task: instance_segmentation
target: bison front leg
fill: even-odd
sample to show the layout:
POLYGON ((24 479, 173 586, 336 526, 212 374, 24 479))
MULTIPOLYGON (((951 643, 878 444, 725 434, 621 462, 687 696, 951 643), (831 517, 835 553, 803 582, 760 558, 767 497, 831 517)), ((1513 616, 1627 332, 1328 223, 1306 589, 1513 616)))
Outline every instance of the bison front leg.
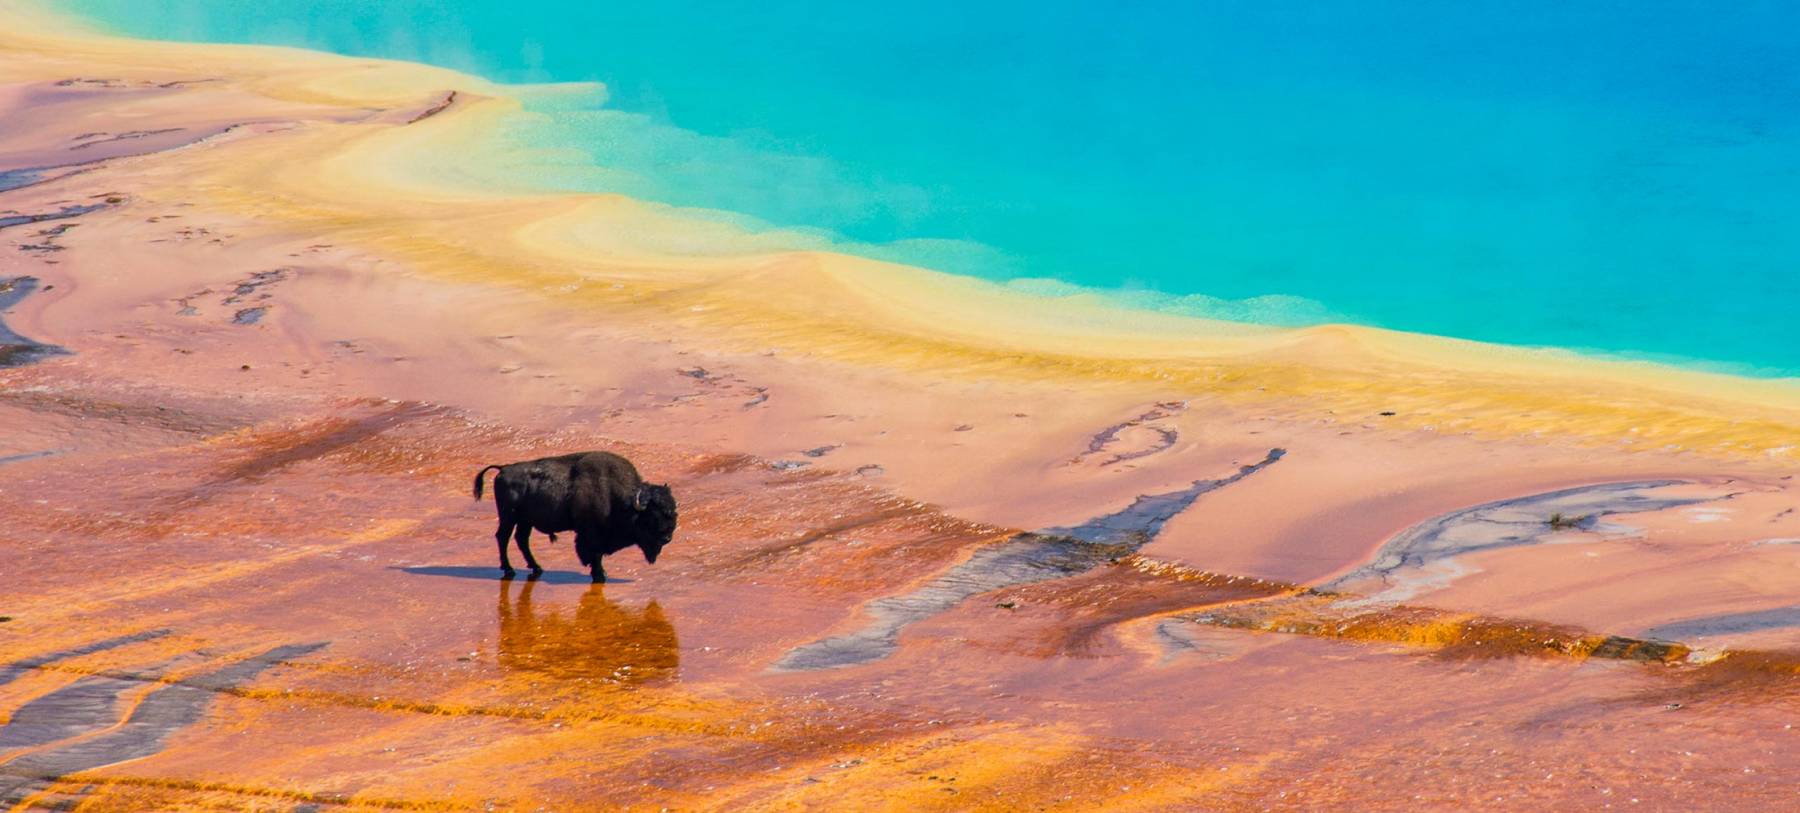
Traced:
POLYGON ((598 583, 604 582, 605 578, 601 552, 595 548, 592 534, 577 531, 574 543, 578 558, 582 564, 589 567, 592 581, 598 583))
POLYGON ((521 522, 516 529, 514 538, 534 577, 541 575, 543 570, 535 559, 529 548, 529 541, 532 530, 531 526, 521 522))
POLYGON ((508 542, 514 531, 514 523, 506 519, 501 519, 496 535, 500 564, 504 578, 510 578, 514 576, 515 572, 509 561, 508 550, 508 542))

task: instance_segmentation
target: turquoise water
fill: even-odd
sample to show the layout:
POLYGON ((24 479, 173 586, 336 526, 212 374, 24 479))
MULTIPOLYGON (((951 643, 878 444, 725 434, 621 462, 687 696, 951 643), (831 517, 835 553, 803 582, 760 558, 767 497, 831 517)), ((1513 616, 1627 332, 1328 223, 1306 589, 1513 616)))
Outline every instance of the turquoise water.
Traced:
POLYGON ((744 214, 768 226, 809 228, 854 250, 966 274, 1112 289, 1136 304, 1281 325, 1337 320, 1468 338, 1700 363, 1763 376, 1800 374, 1800 80, 1800 6, 1766 3, 1088 2, 795 3, 351 0, 71 0, 64 5, 128 35, 283 44, 438 63, 506 82, 601 81, 608 95, 524 94, 543 116, 510 137, 549 152, 532 181, 744 214))

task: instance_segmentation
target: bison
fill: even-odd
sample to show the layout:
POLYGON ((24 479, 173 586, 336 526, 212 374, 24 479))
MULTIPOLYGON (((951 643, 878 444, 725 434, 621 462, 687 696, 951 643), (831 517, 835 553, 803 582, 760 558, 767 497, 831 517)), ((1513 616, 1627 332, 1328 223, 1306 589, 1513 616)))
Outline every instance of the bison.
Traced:
POLYGON ((499 521, 496 537, 504 577, 515 575, 508 556, 508 536, 514 538, 534 577, 544 572, 530 552, 529 540, 532 529, 555 536, 557 532, 574 531, 576 553, 596 584, 606 580, 601 557, 636 545, 653 565, 664 546, 671 541, 677 519, 676 503, 669 486, 645 483, 633 465, 623 457, 607 452, 591 451, 502 465, 489 465, 478 472, 474 480, 474 497, 481 499, 485 474, 495 469, 494 494, 499 521))

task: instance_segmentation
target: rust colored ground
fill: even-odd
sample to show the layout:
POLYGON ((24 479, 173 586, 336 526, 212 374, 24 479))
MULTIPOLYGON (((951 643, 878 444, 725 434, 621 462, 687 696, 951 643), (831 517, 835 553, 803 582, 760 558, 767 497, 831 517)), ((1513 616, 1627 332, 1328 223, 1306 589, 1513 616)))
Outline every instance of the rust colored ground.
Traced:
MULTIPOLYGON (((98 726, 0 757, 0 776, 32 781, 25 808, 74 800, 80 810, 370 807, 399 809, 824 808, 851 796, 896 809, 1309 809, 1328 804, 1398 809, 1465 798, 1523 810, 1540 804, 1704 806, 1724 795, 1776 805, 1792 793, 1793 661, 1764 653, 1697 666, 1595 658, 1585 632, 1392 613, 1333 626, 1321 597, 1310 611, 1289 585, 1186 571, 1133 557, 1077 576, 983 596, 908 631, 900 653, 870 666, 805 674, 766 671, 782 652, 854 619, 857 607, 1007 537, 1003 530, 956 520, 870 487, 852 474, 780 471, 754 459, 510 429, 412 403, 335 402, 137 453, 81 452, 14 464, 0 498, 10 590, 2 660, 31 663, 0 688, 0 706, 11 714, 82 681, 115 678, 119 695, 98 726), (624 560, 620 584, 586 585, 562 543, 541 547, 551 572, 538 582, 498 580, 488 533, 491 507, 469 502, 466 476, 485 462, 578 447, 613 448, 674 484, 686 507, 679 545, 659 567, 624 560), (77 750, 110 728, 154 725, 132 714, 141 698, 182 686, 203 689, 205 713, 141 759, 52 775, 8 770, 29 757, 77 750), (206 673, 279 645, 322 645, 240 684, 209 684, 206 673), (31 659, 133 635, 154 636, 41 663, 31 659), (1205 631, 1172 646, 1153 630, 1177 623, 1205 631), (1557 636, 1577 644, 1514 646, 1557 636)), ((193 412, 195 426, 226 426, 242 418, 193 412)), ((51 410, 90 402, 68 390, 51 410)))

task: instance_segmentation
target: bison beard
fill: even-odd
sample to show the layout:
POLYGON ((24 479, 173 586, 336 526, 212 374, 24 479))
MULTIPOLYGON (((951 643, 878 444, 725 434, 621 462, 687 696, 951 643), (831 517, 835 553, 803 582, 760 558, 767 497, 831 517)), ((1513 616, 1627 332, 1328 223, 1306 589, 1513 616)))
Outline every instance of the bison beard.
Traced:
POLYGON ((608 452, 585 452, 484 468, 474 478, 474 496, 482 497, 484 476, 495 469, 494 494, 499 521, 496 538, 503 575, 514 575, 508 556, 508 537, 516 543, 534 576, 543 572, 528 547, 532 529, 548 534, 574 530, 576 555, 597 583, 605 580, 602 557, 636 545, 652 564, 671 539, 676 525, 676 504, 668 486, 645 483, 629 460, 608 452))

